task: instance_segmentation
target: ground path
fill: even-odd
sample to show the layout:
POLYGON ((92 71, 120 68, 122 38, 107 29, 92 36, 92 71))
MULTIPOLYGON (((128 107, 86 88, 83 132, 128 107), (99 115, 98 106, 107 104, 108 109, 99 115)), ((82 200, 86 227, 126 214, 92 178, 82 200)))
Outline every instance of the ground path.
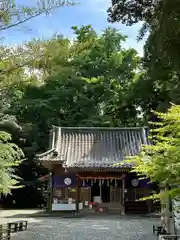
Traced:
MULTIPOLYGON (((152 224, 158 221, 152 218, 133 217, 129 217, 111 216, 105 215, 107 216, 92 216, 81 218, 76 218, 44 217, 34 217, 22 218, 28 220, 28 230, 23 232, 17 233, 12 235, 12 240, 77 240, 157 240, 157 237, 152 235, 152 224)), ((6 213, 5 219, 1 211, 0 218, 1 222, 6 219, 6 223, 8 221, 23 219, 19 217, 20 213, 18 210, 15 215, 15 211, 7 212, 6 213)))

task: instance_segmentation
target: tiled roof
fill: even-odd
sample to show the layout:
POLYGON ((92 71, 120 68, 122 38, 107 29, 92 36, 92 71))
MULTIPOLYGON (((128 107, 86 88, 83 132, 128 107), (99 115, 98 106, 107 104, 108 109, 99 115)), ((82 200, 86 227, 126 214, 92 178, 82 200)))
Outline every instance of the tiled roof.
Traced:
MULTIPOLYGON (((53 152, 56 152, 54 159, 51 151, 51 156, 47 155, 43 156, 42 160, 58 160, 63 162, 66 167, 72 168, 76 167, 83 168, 95 168, 93 167, 102 168, 109 168, 120 167, 116 165, 126 158, 126 156, 132 156, 137 155, 141 148, 142 144, 147 144, 147 129, 143 128, 56 128, 56 142, 54 142, 54 148, 53 152)), ((123 167, 130 167, 128 164, 123 167)))
POLYGON ((36 159, 43 161, 57 161, 59 160, 58 156, 58 152, 57 154, 55 148, 53 148, 43 153, 39 154, 36 155, 36 159))
MULTIPOLYGON (((54 131, 54 140, 52 144, 52 149, 45 153, 38 155, 39 160, 54 161, 59 161, 63 162, 66 167, 71 168, 77 167, 80 168, 102 168, 120 168, 116 165, 126 158, 126 156, 132 156, 137 155, 141 148, 142 144, 148 144, 147 133, 147 128, 61 128, 55 127, 53 133, 54 131)), ((131 167, 127 163, 124 167, 131 167)))

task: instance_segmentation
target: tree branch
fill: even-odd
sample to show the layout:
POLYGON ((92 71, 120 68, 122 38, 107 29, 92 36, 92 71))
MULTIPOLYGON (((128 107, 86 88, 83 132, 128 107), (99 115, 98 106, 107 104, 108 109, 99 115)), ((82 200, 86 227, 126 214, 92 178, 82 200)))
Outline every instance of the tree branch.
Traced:
MULTIPOLYGON (((29 64, 33 62, 35 60, 33 59, 30 60, 18 65, 14 65, 16 66, 10 68, 6 70, 0 70, 0 73, 3 74, 7 74, 11 73, 11 72, 23 67, 24 67, 29 64)), ((44 55, 40 56, 40 57, 44 57, 42 56, 44 55)))
POLYGON ((74 2, 67 2, 69 1, 65 2, 65 0, 62 4, 55 6, 48 8, 50 9, 45 9, 26 18, 20 21, 14 23, 7 26, 4 26, 0 27, 0 31, 3 31, 9 29, 9 28, 17 26, 36 17, 40 15, 48 12, 53 10, 54 9, 61 7, 68 6, 72 6, 78 4, 74 2))

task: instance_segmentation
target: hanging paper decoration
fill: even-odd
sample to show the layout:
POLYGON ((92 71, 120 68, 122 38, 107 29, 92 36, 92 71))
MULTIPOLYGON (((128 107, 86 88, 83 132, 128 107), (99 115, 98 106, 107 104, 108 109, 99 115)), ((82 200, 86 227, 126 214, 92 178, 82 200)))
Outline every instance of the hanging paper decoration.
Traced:
POLYGON ((107 180, 107 187, 109 187, 109 180, 107 180))
POLYGON ((117 187, 117 180, 115 180, 115 187, 117 187))
POLYGON ((101 187, 101 179, 99 179, 99 187, 101 187))
POLYGON ((91 186, 93 186, 93 180, 91 180, 91 186))
POLYGON ((102 181, 102 186, 104 183, 104 178, 102 181))
POLYGON ((112 179, 111 184, 114 189, 114 180, 113 181, 112 179))
POLYGON ((83 180, 83 188, 85 185, 85 180, 83 180))

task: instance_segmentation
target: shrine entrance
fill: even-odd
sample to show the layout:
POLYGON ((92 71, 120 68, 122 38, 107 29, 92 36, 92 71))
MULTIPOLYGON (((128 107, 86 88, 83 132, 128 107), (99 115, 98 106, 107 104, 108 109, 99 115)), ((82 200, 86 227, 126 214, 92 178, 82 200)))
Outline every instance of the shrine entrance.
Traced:
POLYGON ((103 203, 109 203, 110 201, 110 186, 104 185, 103 184, 101 191, 101 199, 103 203))
POLYGON ((96 183, 94 183, 90 190, 91 190, 91 194, 90 192, 91 198, 91 202, 94 202, 94 198, 95 200, 96 196, 100 196, 101 194, 101 188, 98 183, 97 181, 96 183))
POLYGON ((102 186, 101 182, 98 181, 94 183, 92 187, 91 185, 91 202, 98 201, 102 203, 106 203, 110 202, 110 185, 109 187, 107 183, 104 183, 102 186))
POLYGON ((83 211, 88 213, 89 212, 93 213, 94 212, 111 212, 113 211, 120 214, 122 211, 123 213, 124 205, 124 190, 123 192, 125 178, 125 174, 121 173, 120 173, 99 172, 95 173, 84 172, 79 174, 80 184, 80 202, 86 202, 85 207, 83 211))

